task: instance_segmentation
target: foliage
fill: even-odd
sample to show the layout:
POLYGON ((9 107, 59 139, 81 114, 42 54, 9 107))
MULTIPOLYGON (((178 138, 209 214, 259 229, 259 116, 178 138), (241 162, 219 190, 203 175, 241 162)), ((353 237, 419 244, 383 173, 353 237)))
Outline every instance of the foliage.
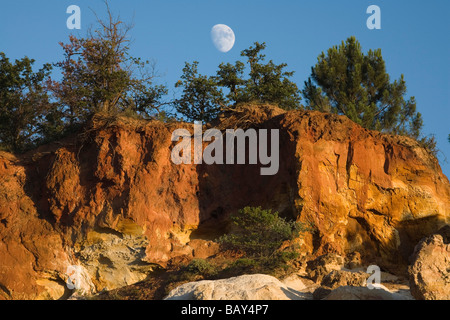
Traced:
POLYGON ((201 278, 205 279, 206 278, 211 278, 217 275, 220 270, 218 266, 211 262, 205 259, 193 259, 187 265, 183 266, 174 272, 169 275, 169 282, 178 282, 195 281, 201 278))
POLYGON ((183 92, 181 98, 175 101, 176 110, 190 119, 201 121, 208 122, 215 118, 220 111, 224 101, 222 94, 218 88, 216 82, 213 78, 202 75, 198 73, 198 62, 194 61, 192 64, 186 63, 180 80, 176 83, 175 87, 183 87, 183 92))
POLYGON ((244 255, 229 265, 220 272, 221 275, 233 276, 248 273, 263 273, 276 275, 289 269, 293 261, 299 257, 298 248, 292 241, 300 236, 302 232, 313 231, 310 227, 305 224, 294 221, 288 221, 270 210, 265 210, 260 207, 246 207, 231 216, 234 229, 229 233, 219 238, 218 241, 221 245, 222 249, 236 251, 244 255), (281 250, 282 246, 287 246, 281 250))
POLYGON ((218 86, 226 88, 230 91, 226 96, 226 100, 228 104, 235 104, 239 102, 249 100, 250 98, 245 90, 246 80, 244 80, 244 76, 245 64, 240 61, 236 61, 234 65, 227 63, 221 63, 214 79, 216 79, 218 86))
MULTIPOLYGON (((241 51, 241 56, 246 57, 250 69, 249 78, 245 80, 241 78, 242 95, 229 96, 229 101, 234 104, 244 102, 257 101, 263 103, 277 104, 281 108, 289 110, 298 108, 301 98, 300 91, 295 83, 288 79, 294 75, 294 72, 288 72, 283 70, 288 65, 284 63, 277 65, 271 60, 265 64, 261 63, 265 60, 265 56, 260 52, 266 48, 266 44, 255 42, 254 47, 241 51)), ((230 89, 230 92, 237 91, 239 87, 239 83, 234 82, 230 87, 230 80, 237 78, 242 74, 240 67, 242 63, 236 62, 234 70, 227 65, 221 65, 217 74, 218 77, 226 88, 230 89), (221 72, 225 70, 230 70, 230 72, 221 72)))
POLYGON ((217 273, 217 267, 212 264, 208 261, 204 259, 193 259, 187 266, 185 269, 188 272, 192 274, 198 274, 207 277, 214 275, 217 273))
MULTIPOLYGON (((220 64, 214 76, 201 75, 198 71, 198 62, 186 63, 181 78, 175 86, 183 89, 181 97, 170 102, 161 102, 168 91, 165 86, 153 84, 156 76, 154 64, 131 56, 128 33, 131 28, 118 18, 114 18, 106 2, 108 18, 105 22, 98 18, 98 29, 88 31, 86 38, 69 37, 69 44, 61 43, 64 53, 64 60, 54 64, 62 70, 62 79, 58 82, 49 77, 52 66, 46 63, 37 73, 32 70, 33 60, 26 57, 12 63, 0 52, 0 149, 9 151, 22 152, 41 143, 51 141, 76 130, 96 112, 108 115, 120 114, 132 117, 152 117, 166 122, 175 120, 175 116, 162 109, 168 105, 174 105, 178 113, 191 120, 211 121, 225 108, 251 102, 276 104, 285 109, 300 108, 300 92, 296 84, 290 80, 294 73, 285 71, 286 63, 276 64, 271 60, 265 63, 265 55, 261 52, 266 49, 266 44, 257 42, 240 53, 246 60, 220 64)), ((363 54, 359 43, 353 36, 340 45, 321 53, 303 90, 309 109, 343 114, 366 128, 413 137, 424 147, 436 155, 436 138, 422 136, 423 118, 417 110, 414 97, 406 98, 406 85, 403 76, 391 83, 380 49, 363 54)))
POLYGON ((221 278, 252 273, 262 273, 275 275, 281 272, 284 273, 290 268, 290 263, 299 256, 297 249, 292 243, 288 244, 282 251, 280 247, 288 242, 298 237, 303 232, 311 230, 303 224, 293 221, 287 221, 279 216, 277 212, 272 213, 272 210, 264 210, 260 207, 246 207, 230 217, 234 228, 231 232, 221 237, 217 240, 224 251, 235 251, 242 255, 239 259, 223 264, 217 264, 212 260, 194 259, 175 276, 170 280, 175 281, 192 281, 198 279, 198 276, 205 278, 221 278))
POLYGON ((435 157, 437 158, 437 154, 439 153, 439 150, 437 146, 437 141, 434 135, 432 133, 431 135, 418 139, 419 145, 424 148, 431 154, 435 157))
POLYGON ((66 119, 71 123, 84 121, 97 112, 112 114, 129 110, 145 115, 149 115, 162 104, 158 102, 167 92, 165 87, 152 84, 155 76, 154 69, 149 69, 150 62, 130 56, 130 52, 128 33, 131 27, 124 24, 118 17, 114 19, 107 3, 108 21, 97 19, 99 26, 95 31, 89 31, 86 38, 77 38, 71 34, 68 45, 61 43, 65 59, 55 64, 62 70, 62 81, 49 81, 49 87, 60 105, 66 119))
POLYGON ((244 257, 236 260, 227 265, 225 268, 223 268, 219 274, 220 277, 226 278, 238 276, 245 274, 255 274, 257 273, 268 274, 272 271, 266 269, 261 262, 261 259, 249 258, 244 257))
POLYGON ((11 63, 4 53, 0 51, 0 144, 2 149, 7 151, 20 152, 24 151, 28 148, 35 146, 41 138, 43 133, 50 132, 56 128, 57 124, 54 105, 49 102, 49 98, 45 89, 45 82, 49 75, 51 70, 51 65, 45 64, 41 69, 35 72, 31 69, 35 61, 26 57, 11 63))
POLYGON ((279 216, 277 212, 272 213, 272 210, 264 210, 260 207, 246 207, 243 209, 239 210, 237 214, 232 215, 231 217, 235 230, 229 234, 224 235, 218 240, 224 249, 241 251, 248 257, 254 257, 258 258, 269 257, 273 257, 276 252, 285 241, 292 240, 298 237, 300 233, 308 230, 305 225, 294 221, 287 221, 279 216))
POLYGON ((256 42, 254 46, 241 52, 241 56, 247 58, 246 63, 237 60, 234 64, 226 63, 220 64, 216 75, 210 77, 198 74, 198 62, 186 63, 181 78, 174 86, 183 88, 182 98, 175 101, 175 106, 178 111, 190 120, 196 120, 209 121, 215 118, 219 112, 228 106, 251 102, 275 104, 284 109, 298 109, 301 98, 300 91, 295 83, 288 79, 295 73, 284 71, 286 64, 276 65, 271 59, 267 64, 263 63, 265 56, 260 52, 266 48, 266 44, 256 42), (249 72, 248 77, 244 77, 247 63, 249 72))
POLYGON ((113 16, 106 1, 108 17, 106 21, 97 18, 98 26, 94 31, 88 30, 86 38, 79 38, 71 35, 67 44, 61 43, 64 53, 64 60, 54 64, 63 71, 61 81, 50 79, 51 65, 47 64, 37 72, 33 72, 32 67, 34 61, 26 57, 12 64, 1 52, 0 60, 0 149, 16 152, 22 152, 41 143, 45 143, 60 138, 65 134, 78 131, 81 126, 96 113, 108 115, 120 114, 135 117, 155 117, 168 121, 173 118, 160 108, 169 104, 160 102, 167 93, 166 87, 152 83, 156 75, 154 63, 130 56, 128 31, 132 28, 113 16))
POLYGON ((389 76, 386 72, 385 63, 382 57, 380 49, 370 51, 365 55, 361 50, 360 44, 354 37, 350 37, 339 46, 334 46, 328 50, 326 54, 323 52, 319 55, 317 64, 312 69, 311 76, 305 83, 303 94, 308 104, 309 109, 336 113, 345 115, 355 122, 369 129, 387 132, 394 134, 407 135, 418 139, 423 123, 421 114, 416 111, 416 103, 414 97, 406 100, 404 96, 407 90, 403 74, 398 80, 391 82, 389 76))

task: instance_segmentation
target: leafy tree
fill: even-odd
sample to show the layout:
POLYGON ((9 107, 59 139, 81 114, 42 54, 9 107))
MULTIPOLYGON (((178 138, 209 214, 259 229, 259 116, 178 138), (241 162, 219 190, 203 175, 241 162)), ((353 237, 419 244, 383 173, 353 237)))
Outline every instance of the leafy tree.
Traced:
POLYGON ((217 83, 213 78, 202 75, 198 73, 198 62, 195 61, 191 64, 186 62, 181 79, 176 83, 175 87, 183 87, 183 90, 181 98, 176 100, 175 103, 176 110, 191 120, 195 120, 207 122, 215 118, 222 109, 224 100, 222 93, 217 87, 217 83))
POLYGON ((61 43, 64 53, 65 59, 55 64, 62 70, 62 81, 51 81, 50 87, 58 101, 64 109, 66 118, 72 123, 83 121, 95 112, 114 113, 126 110, 131 110, 137 113, 149 115, 162 105, 158 101, 168 92, 164 86, 156 86, 152 83, 155 74, 148 69, 149 62, 130 56, 128 33, 132 26, 125 25, 119 18, 114 18, 106 2, 108 17, 108 21, 98 20, 99 27, 93 31, 89 31, 86 38, 78 38, 74 36, 70 36, 68 45, 61 43))
POLYGON ((21 152, 34 145, 41 139, 44 131, 50 131, 55 122, 51 120, 55 110, 53 105, 49 102, 49 98, 45 88, 45 81, 47 80, 51 70, 51 65, 46 64, 38 71, 34 72, 32 67, 35 61, 26 57, 11 63, 4 53, 0 51, 0 144, 2 149, 15 152, 21 152))
POLYGON ((295 83, 288 79, 295 73, 284 71, 286 64, 277 65, 271 60, 264 65, 265 56, 260 52, 266 48, 266 43, 260 44, 256 42, 254 47, 241 51, 241 56, 248 58, 246 63, 237 60, 234 64, 228 63, 220 64, 216 75, 211 77, 199 75, 197 70, 198 62, 192 64, 186 63, 181 80, 177 82, 176 87, 184 87, 182 98, 175 101, 176 110, 191 120, 203 120, 208 121, 214 118, 220 111, 228 106, 240 103, 253 102, 277 104, 280 108, 289 109, 298 109, 301 98, 300 91, 295 83), (248 77, 245 77, 245 70, 249 70, 248 77), (229 91, 225 96, 224 91, 229 91))
POLYGON ((223 87, 229 89, 229 93, 226 97, 229 104, 236 104, 236 103, 250 100, 247 93, 245 89, 246 81, 244 77, 245 64, 240 61, 236 61, 234 65, 227 63, 221 63, 217 72, 217 74, 214 78, 217 82, 217 86, 223 87))
MULTIPOLYGON (((295 83, 288 79, 293 76, 294 72, 287 72, 283 70, 288 65, 284 63, 277 65, 271 60, 266 64, 261 63, 265 60, 265 56, 260 52, 266 48, 266 44, 255 42, 254 46, 242 51, 241 56, 246 57, 250 68, 249 79, 243 81, 244 86, 243 90, 244 94, 236 97, 238 99, 233 101, 234 103, 254 101, 277 104, 281 108, 289 110, 298 108, 301 98, 300 91, 295 83)), ((233 87, 228 87, 231 91, 233 87)), ((218 74, 220 77, 220 69, 218 74)))
POLYGON ((354 37, 350 37, 339 46, 334 46, 328 50, 326 54, 323 52, 319 55, 317 64, 312 69, 311 77, 305 82, 303 94, 308 104, 309 109, 336 113, 345 115, 355 122, 366 128, 395 134, 408 135, 419 139, 421 129, 424 124, 420 113, 416 111, 416 102, 414 97, 405 100, 406 86, 403 75, 392 83, 386 70, 380 49, 374 50, 369 50, 367 54, 362 53, 360 44, 354 37))
POLYGON ((289 222, 279 216, 277 212, 272 213, 272 210, 264 210, 260 207, 246 207, 243 209, 239 210, 237 214, 230 216, 235 230, 231 233, 223 236, 218 240, 225 248, 244 252, 247 256, 261 258, 273 256, 276 250, 280 248, 284 241, 295 239, 302 232, 308 230, 303 224, 293 221, 289 222))

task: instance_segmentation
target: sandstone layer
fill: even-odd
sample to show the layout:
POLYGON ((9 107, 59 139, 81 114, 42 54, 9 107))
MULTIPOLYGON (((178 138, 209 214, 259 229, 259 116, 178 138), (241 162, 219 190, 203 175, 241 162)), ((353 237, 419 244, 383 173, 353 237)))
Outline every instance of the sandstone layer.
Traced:
POLYGON ((75 265, 83 268, 91 279, 84 290, 96 292, 142 281, 155 267, 165 267, 169 262, 196 257, 206 257, 215 253, 218 246, 210 242, 228 230, 228 215, 245 206, 260 206, 278 211, 282 216, 313 224, 315 232, 306 234, 299 240, 303 253, 318 256, 330 252, 344 255, 358 251, 362 261, 388 266, 405 266, 417 242, 450 222, 450 183, 442 173, 437 160, 412 139, 388 135, 364 129, 343 116, 315 112, 293 111, 286 112, 273 107, 242 107, 226 115, 212 125, 222 130, 233 128, 278 129, 280 138, 280 166, 277 175, 261 176, 259 165, 175 164, 171 162, 171 151, 176 143, 171 141, 172 130, 183 127, 193 132, 192 125, 184 123, 164 123, 157 121, 140 121, 124 118, 99 120, 81 134, 19 156, 0 152, 0 298, 13 299, 62 298, 72 294, 65 283, 69 280, 68 268, 75 265))

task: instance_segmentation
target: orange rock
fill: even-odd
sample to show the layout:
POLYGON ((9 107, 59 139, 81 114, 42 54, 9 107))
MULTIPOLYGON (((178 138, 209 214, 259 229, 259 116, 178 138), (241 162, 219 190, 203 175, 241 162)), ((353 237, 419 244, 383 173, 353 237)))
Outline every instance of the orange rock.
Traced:
POLYGON ((245 206, 260 206, 279 211, 280 215, 315 224, 316 233, 305 235, 301 241, 303 250, 314 254, 359 252, 363 261, 404 264, 418 241, 450 222, 450 183, 441 171, 438 162, 412 139, 387 135, 363 129, 345 117, 317 112, 285 111, 270 106, 238 108, 213 124, 220 129, 254 127, 280 130, 280 168, 275 176, 260 176, 259 165, 175 165, 170 160, 170 153, 175 143, 171 142, 171 133, 180 126, 192 130, 192 125, 181 123, 166 124, 156 121, 140 121, 120 118, 110 125, 101 121, 80 139, 74 137, 41 148, 16 158, 6 153, 0 153, 0 298, 56 298, 67 293, 64 287, 67 265, 80 264, 88 271, 97 290, 108 289, 141 279, 156 265, 164 266, 175 258, 212 255, 217 247, 205 246, 195 239, 213 240, 228 230, 228 215, 245 206), (108 248, 116 252, 104 254, 108 248))

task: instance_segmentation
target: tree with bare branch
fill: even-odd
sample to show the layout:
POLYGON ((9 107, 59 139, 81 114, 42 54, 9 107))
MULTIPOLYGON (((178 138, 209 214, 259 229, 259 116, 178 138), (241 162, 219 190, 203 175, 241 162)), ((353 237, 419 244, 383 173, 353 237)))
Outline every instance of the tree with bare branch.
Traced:
POLYGON ((154 84, 155 73, 154 65, 147 61, 132 57, 129 53, 130 39, 128 35, 133 26, 126 24, 118 17, 114 17, 106 1, 107 19, 103 20, 97 17, 97 28, 88 30, 86 38, 78 38, 71 35, 67 44, 60 43, 64 51, 64 60, 54 64, 62 70, 62 81, 49 81, 49 87, 64 111, 66 120, 71 124, 81 122, 87 119, 94 113, 114 114, 124 111, 129 111, 148 116, 156 112, 161 105, 160 100, 168 92, 164 86, 154 84))

